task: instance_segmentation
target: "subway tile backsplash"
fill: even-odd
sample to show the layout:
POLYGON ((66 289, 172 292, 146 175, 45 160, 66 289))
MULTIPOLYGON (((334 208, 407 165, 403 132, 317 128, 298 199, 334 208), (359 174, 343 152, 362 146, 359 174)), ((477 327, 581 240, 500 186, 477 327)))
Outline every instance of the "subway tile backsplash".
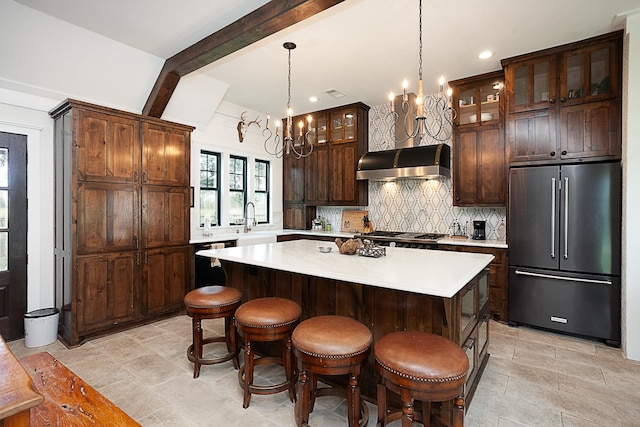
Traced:
MULTIPOLYGON (((453 233, 453 224, 458 223, 463 228, 468 225, 468 235, 471 235, 472 220, 486 220, 487 239, 497 239, 504 238, 503 234, 506 229, 506 208, 457 207, 453 205, 452 177, 433 180, 400 180, 393 182, 369 182, 369 205, 361 207, 318 207, 318 215, 326 219, 336 231, 340 229, 342 210, 351 209, 368 209, 374 229, 395 231, 453 233)), ((389 108, 387 104, 372 107, 369 113, 369 151, 387 150, 394 148, 387 126, 389 108)), ((437 141, 423 141, 420 145, 440 142, 437 141)), ((445 143, 452 144, 449 138, 445 143)))

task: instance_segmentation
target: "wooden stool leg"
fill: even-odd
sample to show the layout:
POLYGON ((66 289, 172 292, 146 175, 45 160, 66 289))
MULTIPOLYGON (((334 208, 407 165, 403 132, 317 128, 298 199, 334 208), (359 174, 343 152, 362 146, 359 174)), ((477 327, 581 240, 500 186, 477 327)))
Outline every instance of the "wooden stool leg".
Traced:
POLYGON ((378 413, 378 423, 381 427, 385 427, 386 423, 386 419, 387 403, 387 390, 386 386, 382 383, 378 383, 377 388, 378 413))
POLYGON ((236 341, 236 333, 234 317, 230 316, 225 318, 225 332, 226 338, 227 348, 229 352, 234 352, 236 355, 232 358, 234 366, 235 370, 239 369, 239 364, 238 349, 236 341))
POLYGON ((292 343, 290 335, 286 341, 284 352, 284 365, 286 378, 289 383, 289 395, 291 403, 296 401, 295 383, 294 378, 295 378, 294 369, 294 356, 292 343))
POLYGON ((411 395, 411 391, 404 388, 401 390, 402 412, 402 427, 410 427, 413 425, 414 417, 414 412, 413 399, 411 395))
POLYGON ((203 334, 201 324, 201 319, 199 316, 195 315, 192 320, 193 336, 193 349, 192 349, 194 360, 194 378, 198 378, 200 371, 200 359, 202 358, 203 350, 203 334))
POLYGON ((358 377, 357 372, 352 372, 349 376, 349 382, 347 390, 348 423, 350 427, 359 427, 360 407, 360 395, 358 383, 358 377))
POLYGON ((298 387, 298 395, 295 404, 296 425, 299 427, 308 424, 309 414, 310 410, 309 406, 310 394, 310 386, 308 374, 305 366, 301 366, 300 369, 298 387))
POLYGON ((431 402, 427 401, 423 401, 422 404, 422 412, 423 424, 425 427, 429 427, 431 424, 431 402))
POLYGON ((464 413, 465 401, 464 396, 461 394, 454 398, 453 413, 453 427, 463 427, 464 423, 464 413))
POLYGON ((247 408, 249 406, 251 395, 250 388, 253 383, 254 369, 254 354, 252 349, 250 340, 247 339, 245 345, 244 370, 244 387, 243 408, 247 408))

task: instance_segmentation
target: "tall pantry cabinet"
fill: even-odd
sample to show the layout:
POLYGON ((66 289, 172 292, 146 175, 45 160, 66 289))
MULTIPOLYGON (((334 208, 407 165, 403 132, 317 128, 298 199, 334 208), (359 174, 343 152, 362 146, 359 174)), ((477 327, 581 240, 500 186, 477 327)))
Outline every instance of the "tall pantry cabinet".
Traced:
POLYGON ((67 345, 76 346, 89 337, 101 334, 124 324, 134 324, 181 309, 185 292, 190 288, 192 280, 192 252, 189 245, 189 215, 190 197, 189 176, 191 127, 68 99, 50 112, 55 124, 55 276, 56 306, 61 310, 59 334, 67 345))

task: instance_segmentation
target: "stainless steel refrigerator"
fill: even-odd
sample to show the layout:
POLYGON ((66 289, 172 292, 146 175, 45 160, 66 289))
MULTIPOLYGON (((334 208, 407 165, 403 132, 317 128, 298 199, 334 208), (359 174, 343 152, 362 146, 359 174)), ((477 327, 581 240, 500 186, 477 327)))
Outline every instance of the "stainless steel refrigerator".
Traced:
POLYGON ((524 324, 600 339, 611 345, 620 345, 620 273, 621 167, 620 162, 566 165, 539 166, 511 168, 509 175, 509 200, 508 237, 510 270, 509 285, 509 323, 524 324))

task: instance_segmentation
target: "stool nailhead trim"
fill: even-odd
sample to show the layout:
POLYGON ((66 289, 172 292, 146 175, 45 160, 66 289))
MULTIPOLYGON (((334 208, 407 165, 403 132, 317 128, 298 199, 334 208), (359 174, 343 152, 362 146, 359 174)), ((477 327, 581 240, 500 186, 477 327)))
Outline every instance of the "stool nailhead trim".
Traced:
POLYGON ((416 381, 422 382, 441 383, 449 382, 458 380, 462 378, 466 375, 466 372, 456 376, 443 378, 434 378, 436 379, 416 377, 405 373, 400 372, 391 368, 387 366, 381 362, 376 358, 376 362, 380 364, 385 369, 392 373, 411 380, 416 381))
POLYGON ((277 328, 282 326, 286 326, 294 323, 298 321, 298 319, 293 320, 288 322, 285 322, 277 324, 257 325, 243 323, 238 321, 237 322, 237 318, 236 321, 240 326, 244 326, 254 328, 264 328, 266 329, 277 328))
POLYGON ((360 351, 347 354, 333 355, 327 355, 310 352, 297 348, 298 351, 307 355, 314 357, 318 357, 328 359, 338 359, 349 358, 355 356, 356 356, 365 352, 369 349, 367 348, 366 348, 360 351))

